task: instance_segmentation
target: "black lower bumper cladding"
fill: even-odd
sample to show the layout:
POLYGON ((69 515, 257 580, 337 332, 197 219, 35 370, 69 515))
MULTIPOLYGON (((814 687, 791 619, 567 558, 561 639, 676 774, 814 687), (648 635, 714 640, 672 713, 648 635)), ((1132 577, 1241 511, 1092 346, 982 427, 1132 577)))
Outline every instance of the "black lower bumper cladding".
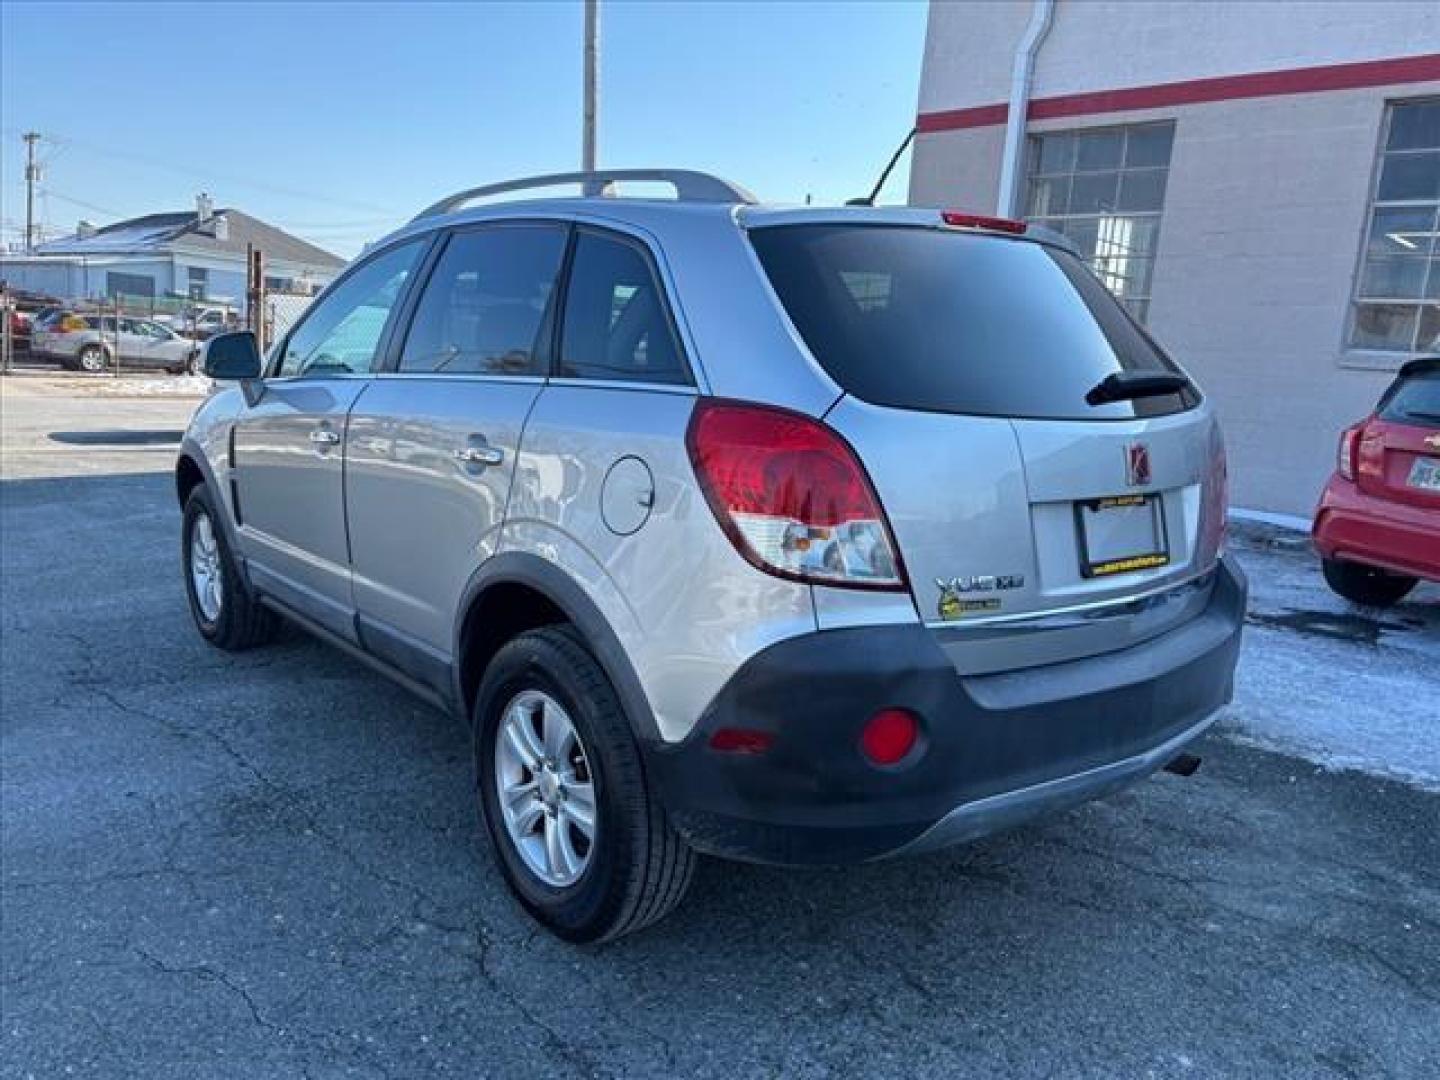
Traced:
POLYGON ((691 735, 679 745, 649 748, 648 764, 674 823, 698 849, 722 856, 783 864, 847 863, 957 842, 1046 810, 1104 794, 1161 767, 1174 758, 1231 696, 1247 587, 1237 567, 1222 561, 1201 614, 1149 641, 1103 655, 1000 674, 959 674, 932 631, 919 624, 827 630, 782 641, 751 658, 718 694, 691 735), (876 768, 858 752, 861 727, 876 710, 907 708, 923 719, 924 751, 896 768, 876 768), (710 736, 723 727, 770 732, 774 739, 764 753, 728 754, 710 749, 710 736))

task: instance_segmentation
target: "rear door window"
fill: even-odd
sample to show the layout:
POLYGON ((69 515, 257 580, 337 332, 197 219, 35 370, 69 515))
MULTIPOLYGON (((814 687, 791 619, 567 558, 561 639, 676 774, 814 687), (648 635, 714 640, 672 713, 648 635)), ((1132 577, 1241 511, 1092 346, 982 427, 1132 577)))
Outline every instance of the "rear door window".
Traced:
POLYGON ((558 375, 571 378, 686 385, 692 381, 677 342, 664 296, 649 261, 639 245, 623 238, 582 231, 577 240, 566 296, 558 375))
POLYGON ((429 278, 418 305, 399 362, 400 372, 505 375, 544 375, 547 359, 541 344, 542 328, 564 255, 567 236, 564 226, 519 224, 462 231, 452 236, 429 278))
POLYGON ((1440 362, 1432 369, 1425 369, 1399 379, 1387 392, 1380 404, 1378 411, 1382 419, 1398 423, 1432 427, 1440 426, 1440 362))
POLYGON ((1064 251, 1032 242, 913 226, 816 224, 762 227, 750 231, 752 244, 787 313, 818 362, 844 390, 869 403, 907 409, 1020 418, 1117 419, 1161 415, 1187 409, 1199 399, 1192 390, 1091 406, 1085 395, 1106 377, 1119 372, 1176 372, 1176 368, 1078 259, 1064 251))

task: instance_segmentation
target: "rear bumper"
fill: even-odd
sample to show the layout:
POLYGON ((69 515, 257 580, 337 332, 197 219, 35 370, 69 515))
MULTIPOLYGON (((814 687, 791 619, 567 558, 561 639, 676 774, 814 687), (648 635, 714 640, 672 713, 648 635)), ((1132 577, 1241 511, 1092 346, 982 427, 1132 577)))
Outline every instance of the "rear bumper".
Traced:
POLYGON ((1365 493, 1354 483, 1334 474, 1324 489, 1316 513, 1312 531, 1316 548, 1324 558, 1348 560, 1430 580, 1440 580, 1440 546, 1435 539, 1440 533, 1440 511, 1407 505, 1365 493))
POLYGON ((978 837, 1039 814, 1109 793, 1162 767, 1212 722, 1215 711, 1230 699, 1247 587, 1239 569, 1222 560, 1202 613, 1156 638, 1103 655, 999 674, 967 675, 957 671, 931 631, 918 624, 825 631, 780 642, 749 660, 718 695, 690 737, 676 746, 651 748, 646 762, 676 827, 699 849, 726 857, 785 864, 846 863, 927 850, 978 837), (923 719, 922 751, 895 768, 870 765, 857 749, 862 725, 878 708, 908 707, 923 719), (708 742, 715 730, 729 726, 773 732, 774 742, 766 753, 745 755, 713 751, 708 742))

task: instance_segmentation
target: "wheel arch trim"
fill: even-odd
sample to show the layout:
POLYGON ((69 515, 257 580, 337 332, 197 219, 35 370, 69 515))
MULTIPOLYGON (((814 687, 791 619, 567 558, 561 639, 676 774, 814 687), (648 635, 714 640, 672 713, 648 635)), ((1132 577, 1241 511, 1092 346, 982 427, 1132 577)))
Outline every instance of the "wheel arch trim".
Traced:
POLYGON ((662 741, 655 715, 639 679, 619 639, 596 604, 575 581, 554 564, 529 552, 509 551, 492 556, 477 569, 464 590, 457 611, 453 635, 452 693, 458 708, 468 711, 471 704, 465 697, 462 672, 465 623, 475 603, 493 586, 509 584, 523 585, 546 597, 578 630, 618 694, 637 737, 645 745, 662 741))
MULTIPOLYGON (((177 498, 179 494, 179 473, 183 462, 188 461, 198 469, 204 484, 208 487, 215 502, 220 525, 225 534, 225 540, 241 576, 247 588, 251 587, 246 561, 240 547, 233 520, 233 509, 230 505, 226 490, 221 486, 212 466, 202 447, 193 437, 187 435, 182 440, 172 474, 175 481, 177 498)), ((183 513, 183 500, 180 507, 183 513)))

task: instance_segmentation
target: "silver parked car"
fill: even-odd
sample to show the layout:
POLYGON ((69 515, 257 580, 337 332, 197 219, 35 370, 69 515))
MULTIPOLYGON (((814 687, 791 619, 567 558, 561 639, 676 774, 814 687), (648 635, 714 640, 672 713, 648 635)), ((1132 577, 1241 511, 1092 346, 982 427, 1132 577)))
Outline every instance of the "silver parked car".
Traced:
POLYGON ((349 267, 262 362, 248 333, 213 338, 206 371, 240 383, 211 397, 193 417, 177 466, 186 590, 200 634, 226 650, 266 641, 278 613, 353 654, 471 724, 482 812, 512 891, 540 922, 572 941, 612 938, 657 920, 681 900, 698 852, 780 864, 843 863, 928 851, 1116 790, 1164 766, 1189 771, 1187 748, 1230 697, 1247 587, 1222 548, 1227 480, 1219 427, 1203 395, 1070 251, 1018 223, 930 209, 766 209, 726 182, 691 172, 651 170, 550 177, 464 192, 425 212, 349 267), (584 184, 584 197, 468 204, 564 179, 584 184), (675 200, 618 198, 615 187, 635 180, 673 184, 675 200))
POLYGON ((33 332, 31 350, 37 356, 54 360, 74 370, 100 372, 114 366, 117 352, 121 367, 158 368, 177 373, 197 371, 199 347, 195 341, 183 337, 159 322, 142 318, 122 317, 118 320, 113 316, 67 314, 56 315, 33 332))

